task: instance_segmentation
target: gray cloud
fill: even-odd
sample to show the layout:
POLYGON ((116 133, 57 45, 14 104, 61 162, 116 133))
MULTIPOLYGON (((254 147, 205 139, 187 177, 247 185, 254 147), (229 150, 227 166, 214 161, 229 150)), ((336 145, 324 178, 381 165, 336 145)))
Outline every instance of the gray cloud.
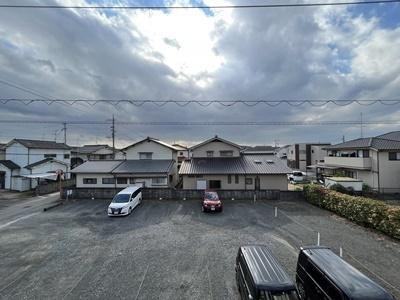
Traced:
MULTIPOLYGON (((396 97, 400 68, 381 73, 374 77, 352 70, 346 74, 340 74, 334 62, 340 58, 327 41, 326 36, 332 33, 318 23, 319 9, 295 10, 234 10, 232 25, 221 19, 210 34, 217 42, 213 50, 219 56, 224 58, 224 63, 218 70, 189 75, 175 71, 166 63, 161 49, 151 49, 148 39, 135 26, 134 16, 124 13, 108 16, 90 12, 62 10, 36 10, 0 11, 0 78, 37 90, 50 97, 67 98, 207 99, 260 99, 305 98, 312 99, 396 97), (211 84, 202 88, 195 83, 201 79, 210 80, 211 84), (149 57, 143 55, 144 50, 149 57)), ((329 105, 319 108, 313 108, 307 105, 294 108, 284 104, 274 108, 259 106, 251 108, 239 104, 232 107, 223 107, 217 104, 205 108, 193 105, 181 108, 171 104, 159 107, 150 104, 137 107, 125 104, 114 107, 106 105, 91 106, 85 105, 68 106, 36 104, 28 106, 12 103, 0 106, 0 118, 7 119, 32 118, 58 120, 107 120, 114 114, 118 120, 149 121, 289 121, 308 119, 329 120, 342 120, 359 119, 361 110, 366 118, 377 119, 396 116, 393 107, 374 106, 370 107, 351 106, 342 108, 329 105)), ((181 127, 121 126, 117 129, 118 145, 124 145, 147 135, 163 138, 168 141, 198 141, 217 134, 243 144, 272 144, 277 139, 282 144, 294 141, 305 141, 338 142, 342 135, 352 138, 359 136, 360 128, 334 127, 194 127, 181 127)), ((12 136, 53 139, 58 126, 20 126, 0 124, 0 140, 9 140, 12 136)), ((108 126, 70 126, 69 131, 70 144, 108 141, 110 136, 108 126)), ((343 38, 358 29, 350 23, 352 17, 344 16, 347 26, 345 31, 335 25, 334 37, 343 38)), ((34 97, 25 93, 0 84, 1 97, 34 97)), ((353 48, 359 51, 351 54, 351 59, 364 52, 371 56, 366 39, 357 42, 353 48)), ((173 37, 167 36, 162 40, 173 48, 180 49, 181 45, 173 37)), ((373 134, 389 130, 394 127, 371 127, 365 129, 366 133, 373 134)), ((351 52, 347 45, 341 41, 338 46, 351 52)), ((400 38, 400 33, 395 32, 391 39, 400 38)), ((380 29, 376 28, 374 32, 380 35, 380 29)))

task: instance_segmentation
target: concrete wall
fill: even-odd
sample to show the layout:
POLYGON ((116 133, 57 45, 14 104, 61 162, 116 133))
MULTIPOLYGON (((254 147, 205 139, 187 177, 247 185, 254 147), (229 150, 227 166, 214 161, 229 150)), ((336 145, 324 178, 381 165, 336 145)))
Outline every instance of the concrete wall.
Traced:
MULTIPOLYGON (((302 192, 270 190, 250 191, 236 190, 225 190, 223 191, 218 191, 220 199, 224 201, 241 200, 246 200, 253 201, 254 199, 259 200, 302 200, 303 196, 302 192)), ((204 191, 194 190, 178 190, 170 188, 161 189, 149 188, 144 188, 142 191, 144 200, 159 200, 160 198, 163 200, 201 200, 204 195, 204 191)), ((73 189, 72 187, 72 194, 69 198, 82 199, 88 199, 92 198, 97 199, 108 199, 111 201, 115 194, 119 192, 122 188, 113 189, 103 188, 79 188, 73 189)), ((64 189, 64 199, 68 188, 64 189)))
POLYGON ((327 151, 322 149, 323 148, 327 147, 328 146, 311 145, 311 164, 313 164, 322 163, 327 155, 327 151))
POLYGON ((204 175, 196 177, 190 177, 187 175, 183 175, 183 189, 191 190, 197 188, 197 180, 207 180, 207 188, 209 188, 209 180, 221 180, 221 190, 255 190, 255 178, 258 177, 260 178, 260 189, 269 190, 269 189, 282 190, 288 190, 288 185, 287 178, 286 174, 280 175, 239 175, 239 182, 237 185, 235 182, 235 175, 231 175, 231 184, 228 183, 228 175, 204 175), (252 184, 245 184, 245 178, 252 178, 252 184))
POLYGON ((233 156, 236 157, 240 156, 240 150, 237 148, 231 145, 222 142, 216 141, 214 141, 194 149, 191 152, 191 156, 194 157, 207 157, 207 151, 214 151, 214 156, 212 157, 220 157, 220 151, 233 151, 233 156))

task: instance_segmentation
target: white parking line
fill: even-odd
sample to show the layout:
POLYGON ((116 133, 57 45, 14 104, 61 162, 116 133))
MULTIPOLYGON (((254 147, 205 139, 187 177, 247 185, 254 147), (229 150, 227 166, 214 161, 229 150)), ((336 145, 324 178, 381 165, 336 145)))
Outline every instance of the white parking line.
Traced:
POLYGON ((149 265, 148 265, 145 272, 144 271, 144 275, 140 284, 137 294, 135 298, 135 300, 137 300, 140 294, 141 289, 143 284, 149 268, 149 265))
POLYGON ((40 213, 41 212, 34 212, 36 213, 32 213, 25 216, 21 217, 9 222, 2 225, 0 225, 0 229, 2 229, 17 222, 22 220, 25 219, 29 218, 40 213))

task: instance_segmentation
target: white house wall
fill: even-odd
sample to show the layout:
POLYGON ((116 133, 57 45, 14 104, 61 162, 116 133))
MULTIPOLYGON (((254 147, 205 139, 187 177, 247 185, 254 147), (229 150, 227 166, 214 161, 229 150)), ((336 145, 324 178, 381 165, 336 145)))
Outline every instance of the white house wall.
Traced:
POLYGON ((238 148, 228 144, 218 141, 213 141, 201 146, 196 148, 191 151, 192 157, 207 157, 207 151, 213 151, 214 153, 213 157, 220 157, 220 151, 233 151, 233 156, 236 157, 240 156, 240 151, 238 148))
POLYGON ((176 162, 176 151, 173 150, 167 147, 161 145, 152 141, 145 141, 128 148, 128 149, 125 150, 126 154, 126 158, 127 160, 134 159, 140 159, 139 153, 142 152, 151 152, 152 154, 152 158, 153 160, 162 159, 169 159, 167 160, 174 159, 176 162))
POLYGON ((10 170, 6 167, 4 165, 0 164, 0 172, 5 172, 5 189, 10 189, 11 170, 10 170))

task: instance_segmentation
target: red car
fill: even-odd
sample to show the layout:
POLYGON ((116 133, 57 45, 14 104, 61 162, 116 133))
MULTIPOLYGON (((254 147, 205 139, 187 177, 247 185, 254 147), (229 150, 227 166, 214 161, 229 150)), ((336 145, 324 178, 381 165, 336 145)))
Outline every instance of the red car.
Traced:
POLYGON ((202 202, 202 210, 203 212, 208 211, 217 211, 222 212, 223 208, 223 206, 222 202, 219 198, 217 192, 210 190, 206 190, 204 196, 204 198, 202 202))

